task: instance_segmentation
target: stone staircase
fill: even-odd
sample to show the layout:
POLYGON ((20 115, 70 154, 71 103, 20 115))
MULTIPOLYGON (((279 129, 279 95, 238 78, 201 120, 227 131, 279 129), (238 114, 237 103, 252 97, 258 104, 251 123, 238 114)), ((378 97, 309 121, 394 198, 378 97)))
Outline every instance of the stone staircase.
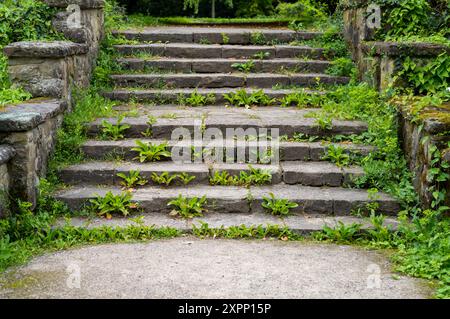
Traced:
MULTIPOLYGON (((372 201, 378 201, 381 213, 394 216, 399 208, 397 201, 384 193, 372 199, 366 190, 350 188, 355 178, 364 174, 362 168, 353 166, 341 168, 322 159, 332 143, 320 142, 294 142, 283 139, 277 144, 279 161, 251 163, 251 168, 270 170, 272 178, 268 185, 243 187, 210 185, 210 178, 217 172, 227 172, 233 176, 250 171, 251 153, 259 144, 258 135, 261 130, 270 136, 276 128, 279 135, 291 137, 296 134, 326 138, 336 135, 360 134, 368 130, 365 122, 333 120, 332 129, 322 130, 308 114, 319 109, 301 109, 276 105, 246 108, 227 105, 224 95, 242 89, 251 92, 262 89, 269 98, 279 99, 304 87, 304 92, 320 94, 315 85, 346 84, 350 79, 324 74, 330 63, 326 61, 323 49, 287 45, 292 40, 310 39, 320 34, 316 32, 294 32, 289 30, 197 27, 161 27, 136 31, 132 30, 116 32, 117 36, 132 40, 134 44, 119 45, 115 47, 120 56, 117 61, 126 72, 110 75, 115 87, 104 94, 107 98, 127 102, 117 107, 127 115, 120 124, 130 126, 123 134, 123 140, 100 140, 104 120, 115 125, 118 118, 99 119, 89 124, 88 131, 90 138, 81 148, 89 160, 81 164, 67 167, 60 171, 60 179, 69 186, 55 195, 74 209, 78 209, 91 199, 110 191, 117 195, 123 192, 117 174, 137 171, 150 182, 133 190, 133 200, 139 203, 146 223, 161 226, 172 226, 188 230, 191 224, 206 221, 213 227, 237 225, 280 224, 302 233, 321 229, 325 225, 332 226, 341 221, 345 223, 366 222, 351 215, 352 211, 372 201), (177 152, 182 148, 201 152, 215 150, 211 156, 182 163, 167 158, 154 162, 140 162, 136 160, 136 140, 157 145, 167 143, 167 150, 177 152), (208 212, 202 217, 186 221, 169 217, 171 208, 166 204, 180 194, 189 198, 206 196, 208 212), (208 145, 199 145, 197 139, 179 141, 171 135, 180 127, 193 136, 207 132, 211 129, 225 137, 228 129, 253 130, 258 133, 243 140, 230 139, 210 141, 208 145), (260 203, 270 194, 299 204, 291 216, 282 219, 266 213, 260 203), (166 187, 155 184, 151 179, 152 173, 161 174, 165 172, 172 174, 186 173, 196 178, 186 186, 176 184, 166 187), (187 97, 192 93, 214 97, 207 105, 194 107, 176 104, 182 96, 187 97), (253 61, 253 67, 250 73, 239 72, 233 65, 253 61), (243 155, 239 162, 237 153, 243 155)), ((375 149, 371 146, 346 143, 336 143, 347 152, 367 154, 375 149)), ((99 219, 93 224, 128 223, 127 219, 116 217, 112 220, 99 219)))

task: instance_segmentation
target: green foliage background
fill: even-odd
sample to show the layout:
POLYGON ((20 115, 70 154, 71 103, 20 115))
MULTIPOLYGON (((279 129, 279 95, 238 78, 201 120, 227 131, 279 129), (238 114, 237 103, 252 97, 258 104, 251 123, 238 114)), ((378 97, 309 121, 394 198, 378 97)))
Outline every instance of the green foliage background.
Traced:
MULTIPOLYGON (((301 5, 312 6, 317 8, 321 8, 324 12, 329 14, 335 11, 339 0, 249 0, 233 0, 233 8, 222 1, 216 1, 217 16, 226 18, 241 17, 247 17, 268 16, 276 14, 276 9, 279 4, 292 4, 296 3, 301 5)), ((200 4, 198 14, 195 14, 194 8, 190 8, 183 10, 184 4, 184 0, 119 0, 119 3, 127 8, 129 13, 141 13, 159 17, 180 16, 190 16, 209 17, 211 8, 210 1, 204 0, 200 0, 200 4)))
MULTIPOLYGON (((42 40, 61 39, 61 35, 57 34, 51 26, 51 19, 55 11, 42 2, 33 0, 5 0, 0 5, 0 50, 6 45, 13 42, 32 40, 42 40)), ((0 52, 0 107, 6 104, 18 102, 30 97, 30 95, 20 89, 11 89, 7 73, 7 58, 0 52)))

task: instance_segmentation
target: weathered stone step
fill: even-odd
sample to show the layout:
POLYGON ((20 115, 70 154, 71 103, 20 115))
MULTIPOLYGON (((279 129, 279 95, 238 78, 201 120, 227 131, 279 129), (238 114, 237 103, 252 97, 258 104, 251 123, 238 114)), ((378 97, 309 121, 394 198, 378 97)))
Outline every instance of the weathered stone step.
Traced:
MULTIPOLYGON (((361 190, 340 188, 314 187, 278 184, 271 186, 256 186, 248 188, 221 186, 194 186, 167 188, 161 187, 146 187, 137 189, 132 193, 133 201, 137 202, 145 213, 168 213, 172 210, 167 203, 180 195, 189 198, 206 196, 208 202, 205 206, 210 212, 223 213, 261 213, 265 211, 261 205, 264 197, 269 197, 272 192, 276 198, 287 199, 298 204, 298 208, 292 209, 292 213, 323 214, 341 216, 350 214, 356 209, 365 207, 368 203, 375 202, 379 204, 378 212, 385 214, 394 215, 399 211, 399 205, 397 201, 388 195, 381 193, 375 199, 370 197, 366 190, 361 190)), ((65 189, 55 194, 55 198, 64 202, 73 210, 79 209, 91 199, 99 196, 103 196, 109 191, 119 195, 124 191, 117 187, 99 187, 79 186, 65 189)))
POLYGON ((223 58, 252 58, 257 54, 264 53, 268 54, 271 58, 304 58, 319 59, 323 58, 323 49, 319 48, 314 48, 306 46, 294 46, 286 45, 264 46, 219 45, 208 45, 194 44, 178 43, 158 44, 121 45, 115 45, 114 47, 121 55, 130 56, 142 53, 150 54, 154 56, 180 58, 208 58, 212 59, 223 58))
POLYGON ((111 75, 111 79, 117 86, 124 87, 146 87, 153 88, 163 86, 167 88, 238 88, 242 87, 261 88, 271 88, 277 85, 286 86, 313 86, 319 84, 333 85, 336 84, 346 84, 351 80, 347 77, 335 76, 317 73, 303 74, 288 74, 258 73, 243 74, 239 73, 226 74, 224 73, 217 73, 185 74, 180 73, 176 74, 129 74, 111 75))
POLYGON ((123 37, 130 40, 161 42, 205 43, 220 44, 253 44, 257 37, 259 41, 270 42, 274 41, 277 43, 288 43, 295 40, 308 40, 323 34, 320 32, 313 32, 309 31, 297 32, 285 29, 273 29, 241 28, 193 27, 159 27, 157 28, 148 28, 141 30, 135 30, 113 31, 114 35, 123 37))
MULTIPOLYGON (((202 217, 197 217, 190 220, 186 220, 175 218, 161 214, 144 214, 140 215, 142 224, 148 226, 176 228, 185 233, 191 233, 194 226, 198 228, 204 223, 208 224, 209 228, 233 227, 238 227, 244 225, 248 227, 257 226, 279 225, 281 227, 286 227, 293 232, 300 234, 307 235, 316 231, 320 231, 326 226, 333 228, 340 225, 342 223, 347 226, 354 224, 358 224, 362 225, 361 229, 368 229, 372 228, 371 223, 366 219, 350 216, 303 215, 299 214, 282 218, 263 213, 245 214, 227 214, 227 215, 211 212, 202 217)), ((103 218, 95 218, 77 217, 75 216, 71 218, 70 224, 74 227, 90 229, 106 226, 113 227, 125 227, 137 224, 129 218, 118 218, 114 217, 110 220, 103 218)), ((398 225, 398 221, 392 217, 385 217, 385 224, 395 230, 398 225)), ((66 219, 60 219, 56 222, 55 227, 61 227, 66 225, 66 219)))
MULTIPOLYGON (((180 141, 172 141, 153 139, 141 139, 142 142, 157 145, 168 142, 167 150, 177 155, 182 152, 183 148, 189 150, 194 147, 198 147, 198 152, 214 149, 224 149, 224 160, 231 161, 236 159, 237 154, 242 155, 246 161, 259 154, 264 156, 264 146, 270 147, 271 143, 268 140, 266 145, 253 141, 217 140, 213 141, 207 146, 202 147, 201 141, 188 140, 180 141), (228 145, 228 147, 223 146, 228 145)), ((328 143, 316 142, 312 143, 294 142, 279 142, 280 159, 286 161, 320 161, 325 154, 330 145, 335 145, 341 147, 348 152, 358 153, 365 156, 376 149, 371 146, 342 143, 328 143)), ((107 156, 116 155, 128 159, 134 159, 138 154, 131 149, 136 147, 136 139, 126 139, 118 141, 111 141, 89 140, 82 145, 81 149, 86 156, 93 159, 102 160, 107 156)))
MULTIPOLYGON (((199 184, 208 185, 210 177, 214 176, 215 172, 221 172, 225 171, 234 176, 238 175, 242 172, 251 172, 248 164, 236 164, 216 163, 208 165, 200 163, 198 164, 176 164, 172 162, 146 163, 132 163, 126 162, 122 163, 112 162, 86 162, 86 163, 69 166, 59 171, 59 177, 63 183, 72 185, 85 184, 93 185, 97 184, 106 185, 120 185, 123 179, 116 175, 122 173, 127 175, 132 171, 139 171, 141 176, 148 180, 148 185, 157 185, 152 181, 151 177, 153 173, 160 174, 167 172, 171 175, 185 173, 196 178, 188 185, 195 185, 199 184)), ((323 162, 311 162, 291 161, 289 162, 282 162, 278 165, 269 165, 255 164, 251 165, 252 168, 265 170, 270 172, 272 176, 271 184, 277 184, 283 181, 285 184, 300 184, 308 186, 325 186, 338 187, 344 185, 351 185, 354 178, 364 175, 362 168, 358 167, 350 167, 340 168, 331 163, 323 162)), ((175 181, 174 185, 181 185, 181 181, 175 181)))
POLYGON ((303 72, 324 73, 331 63, 327 61, 317 60, 281 59, 269 59, 265 60, 251 59, 197 59, 165 58, 148 59, 138 58, 121 58, 116 61, 125 69, 137 71, 144 71, 148 69, 154 69, 164 71, 191 73, 226 73, 235 72, 236 68, 232 67, 233 64, 243 64, 253 60, 254 65, 251 71, 260 73, 264 72, 268 73, 275 72, 273 73, 288 71, 300 73, 303 72))
MULTIPOLYGON (((250 172, 248 164, 236 164, 216 163, 208 165, 203 163, 195 164, 178 164, 171 162, 147 163, 130 163, 126 162, 122 163, 110 162, 88 162, 83 164, 73 165, 60 170, 59 175, 62 181, 67 184, 91 184, 120 185, 122 179, 116 175, 121 172, 127 174, 132 170, 140 172, 141 176, 149 180, 149 185, 158 185, 151 180, 152 173, 159 174, 167 172, 171 175, 186 173, 196 178, 188 185, 194 185, 198 184, 209 185, 209 179, 217 171, 219 172, 226 171, 231 175, 238 175, 240 171, 250 172)), ((281 169, 279 165, 269 165, 255 164, 251 166, 256 169, 262 169, 270 171, 272 175, 272 184, 280 183, 282 179, 281 169)), ((182 182, 175 182, 174 185, 180 186, 182 182)))
MULTIPOLYGON (((166 104, 172 102, 178 102, 180 95, 186 97, 195 92, 202 95, 210 95, 215 99, 214 105, 222 105, 226 103, 224 96, 224 94, 228 94, 237 91, 237 88, 226 88, 206 89, 202 88, 196 89, 191 88, 187 89, 142 89, 118 88, 108 92, 103 92, 103 96, 110 99, 122 101, 129 101, 131 100, 139 102, 152 102, 162 104, 166 104)), ((270 98, 280 99, 287 95, 298 92, 298 90, 288 89, 263 89, 264 93, 270 98)), ((306 93, 321 93, 317 91, 305 90, 306 93)), ((245 89, 249 93, 256 91, 255 89, 245 89)))
MULTIPOLYGON (((253 110, 235 107, 224 108, 210 107, 194 109, 184 109, 183 114, 167 112, 162 113, 160 108, 155 111, 150 108, 145 116, 124 118, 120 124, 130 126, 130 128, 123 132, 124 137, 131 138, 142 138, 147 130, 151 129, 151 138, 170 139, 174 130, 180 127, 188 129, 191 133, 211 128, 219 131, 225 136, 228 129, 245 129, 254 128, 254 135, 257 135, 259 129, 268 129, 268 135, 275 128, 279 129, 279 135, 293 136, 294 133, 302 133, 311 136, 320 136, 361 134, 367 130, 367 124, 360 121, 351 121, 333 120, 331 129, 323 130, 316 123, 316 119, 304 116, 318 109, 303 109, 270 107, 253 110), (153 125, 148 124, 150 115, 153 119, 153 125)), ((104 121, 117 125, 117 118, 101 118, 89 124, 87 133, 91 136, 101 135, 104 121)), ((253 132, 249 130, 249 135, 253 132)))

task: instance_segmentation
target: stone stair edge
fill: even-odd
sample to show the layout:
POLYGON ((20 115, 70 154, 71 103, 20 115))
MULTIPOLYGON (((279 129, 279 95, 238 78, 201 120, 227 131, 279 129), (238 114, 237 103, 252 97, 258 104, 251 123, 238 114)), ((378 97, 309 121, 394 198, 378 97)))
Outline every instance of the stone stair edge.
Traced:
MULTIPOLYGON (((167 213, 171 210, 166 203, 180 195, 189 198, 206 196, 208 202, 206 207, 210 212, 231 213, 260 213, 265 211, 261 205, 263 199, 273 193, 276 198, 287 199, 298 204, 297 208, 293 209, 292 213, 320 214, 341 216, 348 215, 355 209, 362 207, 371 202, 377 202, 379 206, 378 211, 383 214, 394 215, 400 210, 400 205, 395 199, 384 193, 379 193, 376 199, 371 198, 366 190, 359 190, 336 187, 317 187, 298 185, 277 184, 266 186, 251 186, 247 188, 228 186, 213 186, 197 185, 193 186, 165 188, 152 186, 145 186, 132 192, 132 200, 139 203, 140 207, 147 212, 158 213, 167 213)), ((94 187, 74 186, 55 193, 53 197, 68 204, 71 209, 79 209, 91 199, 105 195, 108 191, 118 195, 125 191, 117 187, 94 187)))
POLYGON ((365 174, 363 168, 358 166, 340 167, 332 163, 326 162, 287 161, 276 164, 221 163, 208 163, 179 164, 171 162, 143 163, 128 162, 88 161, 83 163, 68 166, 59 170, 58 174, 62 182, 69 185, 89 184, 114 185, 118 185, 122 180, 117 174, 121 173, 128 174, 132 171, 137 171, 149 181, 149 185, 154 184, 151 180, 152 173, 161 174, 166 172, 172 175, 184 173, 196 177, 189 185, 205 184, 209 184, 209 180, 217 172, 226 172, 232 176, 237 176, 244 172, 249 172, 251 168, 256 169, 260 169, 271 172, 272 178, 269 184, 278 184, 282 182, 289 184, 299 184, 309 186, 322 186, 339 187, 343 185, 353 185, 353 179, 365 174))
MULTIPOLYGON (((184 233, 192 234, 193 226, 200 227, 203 223, 207 223, 209 228, 216 228, 236 226, 258 227, 260 226, 264 228, 277 225, 281 227, 286 227, 293 232, 303 234, 309 234, 314 231, 321 231, 325 225, 331 227, 335 226, 340 222, 349 225, 354 223, 361 224, 364 230, 372 227, 366 220, 360 218, 347 216, 341 216, 329 217, 317 215, 304 216, 300 215, 295 215, 285 218, 281 218, 265 214, 260 214, 256 213, 251 215, 243 214, 238 214, 223 216, 217 213, 211 213, 203 217, 197 217, 190 220, 184 220, 163 215, 149 214, 141 215, 142 225, 157 227, 172 227, 178 229, 184 233)), ((79 228, 85 228, 90 229, 104 226, 115 227, 126 227, 132 225, 136 226, 137 224, 129 218, 114 217, 110 220, 98 217, 94 218, 73 216, 70 220, 69 225, 79 228)), ((399 222, 394 218, 386 217, 385 224, 391 226, 394 231, 399 222)), ((52 227, 57 228, 62 227, 67 224, 67 219, 58 219, 52 227)))

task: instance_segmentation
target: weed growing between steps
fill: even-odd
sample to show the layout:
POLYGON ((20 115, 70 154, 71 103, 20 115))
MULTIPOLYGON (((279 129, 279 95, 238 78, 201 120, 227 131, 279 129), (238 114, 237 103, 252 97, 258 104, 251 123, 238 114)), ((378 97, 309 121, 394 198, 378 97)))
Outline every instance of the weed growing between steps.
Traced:
POLYGON ((148 184, 148 180, 141 176, 140 172, 135 170, 130 170, 128 174, 122 173, 117 173, 117 177, 121 178, 120 185, 125 188, 128 189, 133 189, 137 187, 138 186, 143 186, 147 184, 148 184))
POLYGON ((262 207, 271 214, 275 216, 287 216, 289 215, 291 210, 298 207, 298 204, 294 202, 288 201, 290 200, 280 198, 276 198, 274 194, 270 192, 269 196, 271 197, 263 197, 263 200, 262 207))
POLYGON ((117 122, 113 124, 105 120, 102 121, 102 128, 100 136, 101 139, 106 140, 111 140, 115 141, 121 139, 123 139, 125 135, 124 136, 125 132, 132 126, 126 124, 122 124, 124 117, 123 115, 119 115, 117 122))
POLYGON ((192 231, 194 235, 202 239, 209 238, 243 239, 259 239, 276 238, 283 241, 292 240, 303 240, 304 237, 293 232, 286 227, 275 225, 261 225, 247 226, 243 225, 237 226, 214 228, 212 228, 206 223, 200 221, 200 226, 193 225, 192 231))
POLYGON ((172 212, 168 215, 176 217, 178 216, 184 219, 191 219, 195 217, 203 217, 205 212, 207 212, 206 205, 208 205, 206 195, 201 197, 202 198, 196 197, 188 198, 181 195, 181 193, 178 197, 170 201, 167 205, 173 208, 172 212))
POLYGON ((114 194, 110 191, 103 196, 97 196, 97 198, 90 200, 90 204, 86 209, 91 212, 92 212, 101 217, 104 217, 111 220, 113 214, 120 214, 126 217, 134 212, 139 209, 139 205, 132 201, 132 195, 131 191, 126 191, 119 194, 114 194))
POLYGON ((249 108, 252 106, 268 106, 276 104, 276 99, 272 99, 266 94, 265 94, 263 90, 259 90, 251 92, 247 92, 245 89, 241 89, 234 92, 232 92, 224 95, 225 100, 231 105, 241 107, 249 108))
POLYGON ((139 140, 134 141, 138 147, 132 148, 132 151, 138 152, 138 156, 133 159, 137 160, 142 163, 147 162, 154 162, 162 160, 171 158, 171 153, 168 149, 168 143, 166 142, 159 144, 155 144, 150 142, 146 143, 139 140))
POLYGON ((186 96, 185 94, 179 94, 177 98, 177 104, 181 106, 192 106, 190 107, 204 106, 210 104, 214 104, 216 100, 214 94, 207 94, 205 95, 199 94, 197 89, 195 89, 192 93, 186 96))
POLYGON ((196 179, 196 176, 190 175, 184 172, 183 173, 175 174, 171 174, 168 172, 164 172, 160 174, 152 173, 151 180, 156 184, 168 187, 172 184, 175 184, 187 186, 190 183, 196 179))

